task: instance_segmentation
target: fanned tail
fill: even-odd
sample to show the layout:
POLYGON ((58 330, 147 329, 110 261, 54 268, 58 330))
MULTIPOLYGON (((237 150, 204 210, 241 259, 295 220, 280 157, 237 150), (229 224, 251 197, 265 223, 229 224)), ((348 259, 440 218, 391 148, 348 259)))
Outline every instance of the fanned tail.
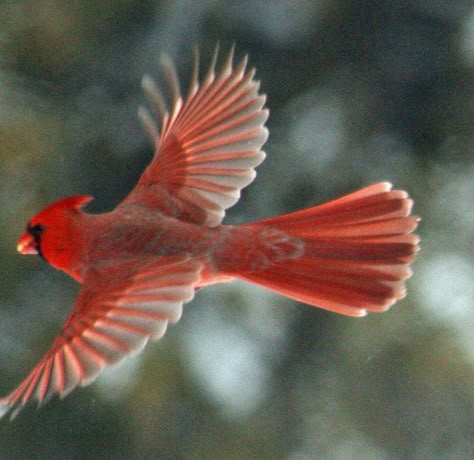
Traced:
POLYGON ((375 184, 328 203, 293 213, 257 222, 249 225, 265 233, 272 229, 273 238, 262 238, 263 250, 275 254, 270 265, 262 270, 250 270, 236 276, 299 301, 342 314, 354 316, 363 316, 370 312, 381 312, 386 310, 398 300, 406 296, 405 280, 411 276, 410 264, 414 260, 419 238, 413 233, 420 218, 410 215, 413 202, 404 191, 392 190, 392 184, 384 182, 375 184), (275 236, 275 231, 281 232, 279 238, 275 236))

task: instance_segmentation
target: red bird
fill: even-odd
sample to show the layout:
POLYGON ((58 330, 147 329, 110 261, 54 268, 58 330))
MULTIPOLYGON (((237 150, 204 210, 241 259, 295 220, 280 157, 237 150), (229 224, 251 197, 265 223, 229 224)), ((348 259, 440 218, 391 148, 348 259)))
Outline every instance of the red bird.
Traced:
POLYGON ((18 251, 23 254, 38 254, 53 266, 66 272, 82 285, 73 309, 51 347, 23 382, 11 393, 0 400, 0 417, 11 411, 11 419, 30 401, 36 400, 40 406, 56 394, 63 398, 76 387, 90 384, 105 368, 142 349, 148 341, 162 338, 169 322, 179 321, 184 303, 191 300, 197 288, 238 278, 252 282, 303 303, 351 316, 363 316, 370 312, 383 312, 405 295, 405 280, 411 275, 410 264, 414 259, 419 238, 413 233, 419 218, 410 215, 412 203, 406 192, 393 189, 390 183, 378 183, 328 203, 289 214, 239 226, 223 225, 224 211, 238 201, 241 190, 252 182, 256 174, 254 169, 265 159, 261 148, 267 139, 265 97, 259 93, 259 84, 254 78, 254 70, 247 70, 247 57, 234 66, 232 50, 216 75, 217 48, 209 69, 200 83, 198 73, 199 64, 197 52, 189 92, 182 98, 175 68, 169 58, 162 61, 172 90, 170 112, 150 77, 143 78, 144 90, 159 116, 161 135, 149 112, 141 107, 139 115, 156 145, 156 153, 134 189, 113 211, 102 214, 88 214, 81 209, 92 200, 92 196, 74 196, 54 202, 32 218, 18 243, 18 251))

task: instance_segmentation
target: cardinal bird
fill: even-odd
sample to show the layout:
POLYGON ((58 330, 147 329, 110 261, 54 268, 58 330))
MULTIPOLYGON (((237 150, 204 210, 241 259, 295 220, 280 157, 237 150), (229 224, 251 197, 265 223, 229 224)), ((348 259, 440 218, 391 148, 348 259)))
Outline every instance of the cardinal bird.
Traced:
POLYGON ((131 192, 113 211, 102 214, 88 214, 82 208, 94 198, 87 195, 64 198, 48 206, 31 219, 18 243, 18 251, 23 254, 37 254, 54 267, 64 271, 82 284, 73 308, 60 333, 44 356, 20 385, 0 402, 0 416, 10 413, 11 419, 31 400, 43 405, 56 393, 62 398, 78 386, 90 385, 104 369, 141 350, 148 341, 162 338, 169 323, 175 323, 181 316, 183 304, 190 301, 198 288, 235 279, 246 280, 300 302, 342 314, 359 317, 371 312, 383 312, 405 295, 405 280, 412 274, 409 266, 415 256, 419 239, 413 233, 419 218, 410 215, 413 202, 405 191, 393 190, 389 182, 377 183, 330 202, 289 214, 238 226, 221 224, 226 210, 238 201, 241 190, 254 180, 256 167, 265 159, 265 153, 261 149, 267 138, 265 96, 259 93, 259 82, 254 79, 255 69, 247 70, 247 56, 234 66, 233 48, 216 71, 217 47, 204 78, 199 77, 199 57, 196 51, 189 91, 182 97, 175 67, 169 57, 161 60, 171 89, 169 109, 152 79, 145 75, 142 86, 157 117, 141 107, 138 115, 156 146, 154 157, 131 192))

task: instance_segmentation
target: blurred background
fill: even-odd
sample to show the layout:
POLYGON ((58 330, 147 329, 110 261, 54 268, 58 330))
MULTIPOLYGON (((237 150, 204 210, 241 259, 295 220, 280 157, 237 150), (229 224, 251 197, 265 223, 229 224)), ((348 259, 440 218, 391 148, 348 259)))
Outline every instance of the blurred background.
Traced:
POLYGON ((139 83, 144 72, 159 76, 159 55, 165 51, 175 60, 184 87, 192 66, 192 46, 199 44, 205 66, 218 40, 225 50, 235 42, 238 58, 247 53, 268 98, 270 139, 264 148, 268 155, 255 180, 227 215, 226 223, 247 222, 320 203, 380 180, 388 180, 413 195, 416 213, 423 218, 419 230, 423 243, 406 298, 389 312, 360 319, 347 318, 292 302, 248 284, 237 282, 201 290, 186 308, 182 320, 142 353, 101 376, 97 382, 39 410, 30 407, 13 422, 0 421, 0 459, 48 458, 133 459, 465 459, 474 456, 474 156, 474 9, 470 0, 377 0, 171 1, 1 0, 0 13, 0 394, 6 394, 23 379, 56 336, 74 301, 79 286, 38 259, 21 257, 15 252, 16 240, 30 217, 51 201, 70 194, 94 194, 93 211, 110 210, 129 192, 154 152, 135 115, 144 100, 139 83))

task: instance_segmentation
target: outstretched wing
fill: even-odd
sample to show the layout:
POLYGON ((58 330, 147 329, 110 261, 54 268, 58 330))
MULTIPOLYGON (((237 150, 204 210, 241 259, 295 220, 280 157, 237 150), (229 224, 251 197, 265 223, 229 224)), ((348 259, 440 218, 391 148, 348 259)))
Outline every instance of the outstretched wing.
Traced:
POLYGON ((115 364, 127 356, 139 352, 150 339, 155 340, 164 336, 168 322, 176 322, 180 318, 183 304, 193 297, 196 283, 198 282, 201 265, 185 256, 166 256, 148 263, 129 261, 120 264, 114 263, 113 272, 105 265, 88 273, 72 312, 64 324, 62 332, 45 355, 28 376, 12 393, 0 400, 0 418, 10 412, 13 419, 29 401, 37 401, 39 406, 45 403, 55 394, 64 397, 78 386, 84 386, 93 382, 105 367, 115 364))
POLYGON ((150 77, 144 76, 143 87, 159 118, 161 126, 161 136, 152 117, 146 109, 141 108, 139 114, 150 136, 156 144, 156 152, 151 164, 146 169, 135 187, 123 204, 138 203, 157 208, 167 215, 191 222, 213 227, 221 223, 227 209, 236 203, 240 196, 240 190, 252 182, 256 174, 254 168, 264 160, 265 154, 260 149, 268 137, 268 131, 264 126, 269 111, 263 108, 266 96, 258 94, 259 82, 254 80, 255 70, 246 70, 247 56, 234 67, 232 49, 217 75, 215 69, 218 52, 217 47, 207 74, 200 83, 198 74, 199 60, 196 51, 193 75, 186 98, 182 98, 174 64, 166 57, 162 62, 170 84, 171 108, 169 112, 159 91, 150 77))

